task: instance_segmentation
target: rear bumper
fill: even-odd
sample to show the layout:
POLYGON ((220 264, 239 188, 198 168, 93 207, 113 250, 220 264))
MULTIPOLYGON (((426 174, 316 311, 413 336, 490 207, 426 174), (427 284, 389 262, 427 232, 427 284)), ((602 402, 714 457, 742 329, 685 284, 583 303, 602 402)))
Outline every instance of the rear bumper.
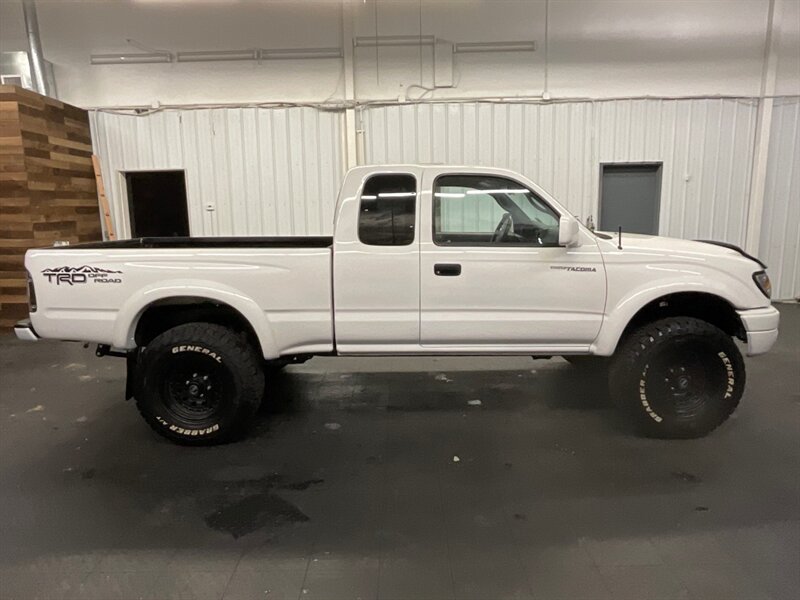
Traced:
POLYGON ((36 341, 40 339, 36 333, 29 319, 19 321, 14 327, 14 331, 17 338, 24 341, 36 341))
POLYGON ((771 306, 765 308, 737 311, 744 326, 747 337, 747 355, 751 356, 766 353, 771 349, 778 337, 778 329, 780 318, 780 312, 775 308, 771 306))

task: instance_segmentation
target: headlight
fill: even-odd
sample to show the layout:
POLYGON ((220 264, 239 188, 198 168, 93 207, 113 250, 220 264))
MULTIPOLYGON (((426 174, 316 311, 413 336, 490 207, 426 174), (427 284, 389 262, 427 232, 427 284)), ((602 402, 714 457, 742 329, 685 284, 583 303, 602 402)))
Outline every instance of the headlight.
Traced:
POLYGON ((767 298, 771 298, 772 290, 771 282, 769 277, 765 271, 759 271, 753 274, 753 279, 760 290, 764 293, 767 298))

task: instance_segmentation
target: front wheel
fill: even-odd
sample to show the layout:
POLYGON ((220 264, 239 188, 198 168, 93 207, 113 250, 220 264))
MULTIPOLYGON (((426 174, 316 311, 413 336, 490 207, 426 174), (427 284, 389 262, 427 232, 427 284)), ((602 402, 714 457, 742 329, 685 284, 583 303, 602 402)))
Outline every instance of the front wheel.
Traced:
POLYGON ((229 441, 241 435, 250 424, 262 397, 264 386, 264 376, 260 358, 243 336, 228 328, 215 324, 195 322, 177 326, 159 335, 143 350, 136 376, 136 404, 142 416, 157 433, 177 443, 197 445, 210 445, 229 441))
POLYGON ((733 412, 739 404, 745 385, 745 367, 740 353, 732 338, 716 327, 702 320, 686 317, 674 317, 660 320, 643 326, 630 333, 621 343, 612 360, 609 375, 609 388, 613 401, 632 417, 644 434, 652 437, 669 438, 691 438, 702 437, 723 423, 733 412))

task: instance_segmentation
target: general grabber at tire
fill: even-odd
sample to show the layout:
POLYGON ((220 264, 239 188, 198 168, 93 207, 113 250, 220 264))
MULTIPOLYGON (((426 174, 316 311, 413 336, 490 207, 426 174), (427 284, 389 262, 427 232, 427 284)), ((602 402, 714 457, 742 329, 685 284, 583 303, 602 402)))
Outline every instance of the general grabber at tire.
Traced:
POLYGON ((157 336, 142 352, 136 383, 136 401, 140 413, 156 432, 173 441, 193 445, 209 445, 227 442, 240 437, 250 424, 262 398, 264 386, 264 375, 260 358, 244 336, 226 327, 214 324, 196 322, 177 326, 157 336))
POLYGON ((738 405, 745 386, 745 367, 740 353, 731 337, 715 326, 702 320, 686 317, 672 317, 647 324, 633 331, 624 338, 612 359, 609 375, 610 393, 614 402, 634 419, 644 435, 662 438, 693 438, 703 436, 715 429, 731 415, 738 405))

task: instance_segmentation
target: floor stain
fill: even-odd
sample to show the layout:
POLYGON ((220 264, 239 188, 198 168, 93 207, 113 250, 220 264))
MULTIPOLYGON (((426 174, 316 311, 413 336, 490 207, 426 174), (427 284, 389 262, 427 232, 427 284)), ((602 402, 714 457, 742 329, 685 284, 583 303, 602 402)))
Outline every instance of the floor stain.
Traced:
POLYGON ((266 492, 245 497, 237 501, 224 505, 206 517, 205 522, 212 529, 229 533, 236 539, 272 524, 292 523, 309 521, 309 517, 289 502, 270 492, 266 492))
POLYGON ((315 485, 323 483, 325 481, 322 479, 310 479, 302 482, 292 483, 281 486, 281 489, 293 490, 297 490, 302 491, 308 489, 311 485, 315 485))
POLYGON ((309 517, 293 504, 272 491, 276 489, 299 491, 303 491, 314 485, 322 484, 324 479, 311 479, 297 482, 281 483, 282 479, 280 475, 275 474, 259 479, 245 479, 238 481, 228 481, 225 486, 226 496, 221 505, 203 518, 207 526, 215 530, 230 533, 235 539, 254 532, 264 527, 309 521, 309 517))
POLYGON ((689 483, 698 483, 702 481, 699 477, 691 473, 683 471, 673 471, 671 474, 673 478, 682 480, 689 483))

